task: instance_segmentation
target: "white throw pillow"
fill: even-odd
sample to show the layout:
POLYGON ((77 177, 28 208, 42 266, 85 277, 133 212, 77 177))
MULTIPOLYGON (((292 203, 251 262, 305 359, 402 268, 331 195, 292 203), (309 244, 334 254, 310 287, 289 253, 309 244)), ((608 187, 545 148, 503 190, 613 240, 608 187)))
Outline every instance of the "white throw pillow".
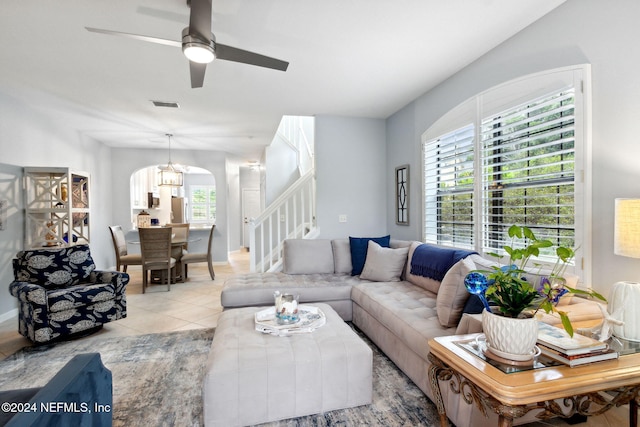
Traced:
POLYGON ((290 274, 321 274, 334 273, 334 260, 331 240, 327 239, 284 239, 283 260, 283 273, 290 274))
POLYGON ((457 326, 461 318, 465 304, 470 294, 468 292, 464 284, 464 280, 467 274, 476 269, 476 265, 472 260, 470 255, 454 264, 448 271, 443 279, 437 294, 436 303, 436 310, 440 324, 444 327, 453 327, 457 326))
POLYGON ((381 282, 388 282, 399 281, 403 271, 406 262, 409 249, 408 247, 395 249, 391 248, 384 248, 375 242, 371 240, 368 243, 366 260, 360 278, 367 280, 381 282))

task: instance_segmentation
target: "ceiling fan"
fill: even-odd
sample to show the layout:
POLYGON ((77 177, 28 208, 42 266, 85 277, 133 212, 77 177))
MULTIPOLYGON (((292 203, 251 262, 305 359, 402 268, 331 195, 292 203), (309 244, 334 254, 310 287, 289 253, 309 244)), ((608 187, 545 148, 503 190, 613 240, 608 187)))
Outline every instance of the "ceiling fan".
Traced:
POLYGON ((191 8, 189 24, 182 32, 182 41, 177 41, 147 36, 89 27, 84 27, 91 32, 121 36, 138 40, 182 48, 184 55, 189 59, 191 83, 192 88, 198 88, 203 86, 206 64, 211 62, 215 59, 225 60, 253 65, 282 71, 286 71, 289 63, 281 60, 237 48, 217 43, 211 31, 212 5, 211 0, 186 0, 191 8))

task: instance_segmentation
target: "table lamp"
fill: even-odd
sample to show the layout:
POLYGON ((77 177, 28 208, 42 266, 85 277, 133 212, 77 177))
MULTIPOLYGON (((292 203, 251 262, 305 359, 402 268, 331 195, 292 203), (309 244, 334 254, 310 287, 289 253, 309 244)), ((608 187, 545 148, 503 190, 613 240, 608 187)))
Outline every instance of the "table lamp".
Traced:
MULTIPOLYGON (((636 311, 640 302, 640 283, 624 281, 614 284, 611 290, 608 303, 608 313, 617 320, 624 322, 623 324, 613 325, 613 334, 618 337, 633 341, 640 341, 640 315, 636 311)), ((640 258, 640 199, 624 199, 620 198, 615 200, 614 254, 635 258, 640 258)))

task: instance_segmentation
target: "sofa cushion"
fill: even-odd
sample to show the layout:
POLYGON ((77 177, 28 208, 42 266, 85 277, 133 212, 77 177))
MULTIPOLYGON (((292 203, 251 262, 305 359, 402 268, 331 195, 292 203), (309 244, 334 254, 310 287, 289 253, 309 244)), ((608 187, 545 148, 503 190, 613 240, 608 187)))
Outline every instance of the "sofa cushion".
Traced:
POLYGON ((387 236, 372 238, 365 238, 349 237, 352 263, 352 270, 351 274, 355 276, 361 274, 363 268, 366 260, 368 241, 372 240, 379 244, 380 246, 388 248, 390 243, 390 235, 385 235, 387 236))
POLYGON ((360 283, 359 278, 348 275, 324 274, 292 275, 278 272, 276 273, 253 273, 233 275, 225 281, 221 295, 221 305, 226 308, 232 307, 257 306, 269 305, 274 303, 274 290, 300 295, 299 303, 305 303, 322 301, 322 302, 342 300, 350 300, 351 288, 355 283, 360 283))
POLYGON ((437 293, 440 286, 440 281, 430 278, 411 274, 411 261, 416 248, 423 242, 413 241, 409 249, 407 262, 406 269, 406 280, 418 286, 435 294, 437 293))
POLYGON ((334 273, 334 258, 331 240, 325 239, 287 239, 284 241, 283 258, 283 272, 287 274, 318 274, 334 273))
POLYGON ((399 248, 395 249, 382 247, 371 239, 368 243, 367 257, 360 278, 366 280, 382 282, 390 282, 399 281, 406 263, 409 248, 399 248))
POLYGON ((84 282, 88 279, 91 273, 96 268, 90 253, 89 245, 83 244, 68 247, 49 249, 32 249, 19 252, 14 260, 14 275, 16 281, 37 284, 46 288, 52 289, 74 285, 84 282))
POLYGON ((455 327, 459 322, 466 302, 469 296, 469 294, 464 284, 464 280, 467 274, 475 269, 475 264, 470 257, 466 257, 453 265, 445 275, 442 282, 437 295, 436 308, 440 324, 444 327, 455 327))
POLYGON ((364 282, 353 287, 351 295, 352 301, 373 317, 400 340, 426 361, 429 351, 427 341, 434 337, 454 334, 456 328, 446 328, 441 326, 436 313, 436 295, 406 281, 399 282, 364 282))
POLYGON ((338 274, 350 274, 352 271, 352 266, 350 244, 349 239, 346 238, 342 239, 336 239, 332 240, 332 244, 334 260, 334 272, 338 274))

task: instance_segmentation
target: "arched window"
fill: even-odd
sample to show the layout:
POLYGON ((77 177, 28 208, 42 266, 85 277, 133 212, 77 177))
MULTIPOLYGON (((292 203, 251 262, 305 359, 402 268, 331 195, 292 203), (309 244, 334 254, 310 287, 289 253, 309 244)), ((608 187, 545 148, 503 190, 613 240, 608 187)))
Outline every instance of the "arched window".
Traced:
POLYGON ((556 244, 577 248, 577 267, 575 273, 584 276, 581 270, 582 258, 590 253, 590 243, 585 232, 590 211, 589 195, 590 187, 584 180, 589 171, 589 104, 583 89, 589 87, 589 66, 581 66, 550 71, 529 76, 495 87, 465 102, 440 119, 423 134, 424 186, 424 241, 431 243, 473 249, 482 253, 498 251, 509 242, 507 231, 511 224, 525 225, 532 229, 537 237, 550 239, 556 244))

